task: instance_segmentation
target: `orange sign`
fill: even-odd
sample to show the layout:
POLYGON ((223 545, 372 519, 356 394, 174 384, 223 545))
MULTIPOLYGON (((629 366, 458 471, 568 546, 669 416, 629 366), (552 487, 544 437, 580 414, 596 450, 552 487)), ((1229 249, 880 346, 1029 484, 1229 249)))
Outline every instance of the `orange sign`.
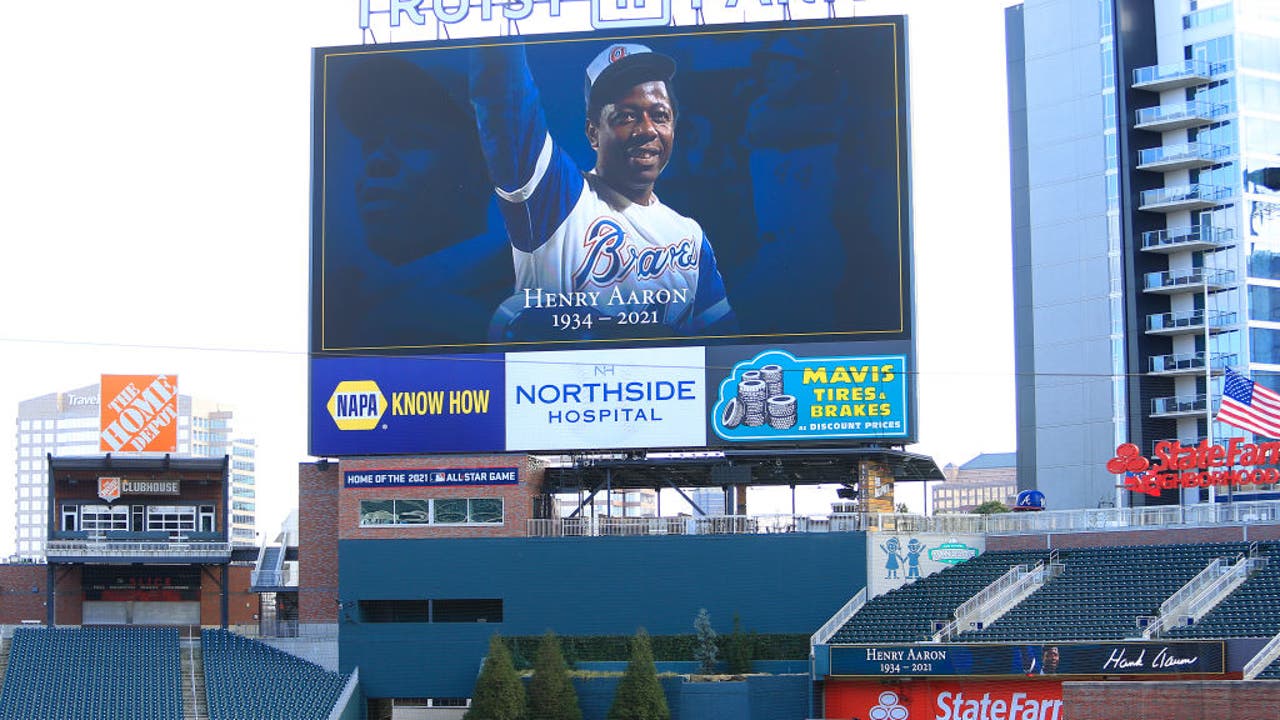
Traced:
POLYGON ((175 452, 177 448, 177 429, 178 407, 177 377, 172 375, 102 375, 100 389, 100 450, 110 452, 175 452))
POLYGON ((121 477, 98 477, 98 496, 109 503, 113 502, 121 496, 121 477))

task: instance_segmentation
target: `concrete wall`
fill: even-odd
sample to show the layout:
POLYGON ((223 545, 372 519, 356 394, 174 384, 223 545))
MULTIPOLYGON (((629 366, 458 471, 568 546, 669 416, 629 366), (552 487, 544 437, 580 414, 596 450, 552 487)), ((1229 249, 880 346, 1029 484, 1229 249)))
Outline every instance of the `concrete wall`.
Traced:
POLYGON ((745 631, 811 634, 865 584, 865 536, 859 533, 824 534, 511 539, 342 541, 339 551, 343 609, 339 624, 341 671, 360 666, 363 688, 369 697, 469 697, 491 634, 538 635, 550 628, 562 635, 631 635, 641 626, 654 635, 693 633, 693 620, 700 608, 707 608, 717 632, 729 633, 736 613, 745 631), (502 598, 505 607, 502 623, 363 623, 357 610, 361 599, 424 599, 502 598))

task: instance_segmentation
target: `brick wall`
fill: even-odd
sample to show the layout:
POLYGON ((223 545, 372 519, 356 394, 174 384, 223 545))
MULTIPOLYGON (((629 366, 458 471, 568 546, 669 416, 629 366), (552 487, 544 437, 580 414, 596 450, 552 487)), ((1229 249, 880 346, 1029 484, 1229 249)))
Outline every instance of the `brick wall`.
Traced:
POLYGON ((987 537, 987 550, 1011 550, 1132 545, 1166 545, 1216 542, 1267 541, 1280 539, 1280 525, 1227 525, 1211 527, 1180 527, 1143 530, 1129 530, 1001 536, 991 535, 987 537))
POLYGON ((1068 682, 1063 685, 1064 715, 1071 720, 1113 720, 1119 716, 1127 720, 1273 720, 1280 716, 1280 683, 1269 681, 1111 682, 1068 682))
POLYGON ((45 565, 21 564, 0 565, 0 624, 10 625, 19 623, 24 620, 37 620, 44 622, 46 618, 46 569, 45 565))
MULTIPOLYGON (((228 623, 232 625, 256 625, 259 611, 259 595, 249 591, 252 567, 245 565, 233 565, 228 567, 228 623)), ((200 623, 205 626, 218 626, 221 621, 221 613, 220 598, 221 568, 216 565, 202 569, 201 576, 200 603, 200 623)))
POLYGON ((303 463, 299 465, 298 533, 299 623, 335 623, 338 618, 338 513, 340 476, 338 463, 303 463))
POLYGON ((523 537, 527 535, 527 521, 533 517, 534 503, 540 492, 543 478, 543 466, 529 455, 479 455, 475 456, 447 456, 342 460, 341 471, 372 472, 393 470, 438 469, 518 468, 518 483, 514 485, 479 485, 341 488, 338 515, 338 537, 343 540, 499 537, 523 537), (427 499, 453 499, 457 498, 503 498, 504 520, 501 525, 483 526, 439 526, 433 525, 378 527, 360 527, 360 500, 427 499))

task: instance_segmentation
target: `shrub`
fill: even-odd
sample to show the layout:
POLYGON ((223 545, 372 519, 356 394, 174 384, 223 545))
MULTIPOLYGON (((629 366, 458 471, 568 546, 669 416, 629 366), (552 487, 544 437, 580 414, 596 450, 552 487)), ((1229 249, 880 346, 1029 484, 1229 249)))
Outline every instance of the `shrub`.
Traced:
POLYGON ((574 687, 557 637, 550 629, 539 644, 533 667, 533 676, 528 688, 529 716, 534 720, 581 720, 582 714, 574 687))
POLYGON ((471 707, 464 716, 465 720, 527 720, 526 696, 524 686, 513 665, 511 655, 506 645, 498 635, 494 634, 490 639, 488 655, 485 660, 474 690, 471 707))
POLYGON ((608 720, 670 720, 670 714, 662 688, 658 679, 648 634, 641 628, 632 640, 632 652, 628 666, 618 686, 613 703, 607 716, 608 720))

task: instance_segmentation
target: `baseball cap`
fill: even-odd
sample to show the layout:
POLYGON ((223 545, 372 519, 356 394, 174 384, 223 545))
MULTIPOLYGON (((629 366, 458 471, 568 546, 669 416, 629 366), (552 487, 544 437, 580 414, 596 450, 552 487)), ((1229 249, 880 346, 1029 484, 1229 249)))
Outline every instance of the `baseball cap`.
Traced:
POLYGON ((653 51, 647 46, 630 43, 614 43, 602 50, 586 68, 585 98, 589 108, 593 97, 605 93, 613 93, 643 82, 659 80, 669 82, 676 72, 676 62, 670 57, 653 51))

